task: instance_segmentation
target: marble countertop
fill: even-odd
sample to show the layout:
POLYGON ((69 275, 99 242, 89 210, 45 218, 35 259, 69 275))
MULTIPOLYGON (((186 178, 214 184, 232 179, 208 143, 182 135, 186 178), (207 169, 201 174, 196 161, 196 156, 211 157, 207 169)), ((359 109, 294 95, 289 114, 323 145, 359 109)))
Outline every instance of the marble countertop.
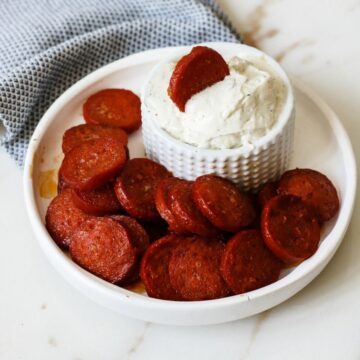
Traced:
MULTIPOLYGON (((360 203, 357 198, 352 222, 342 245, 326 269, 307 287, 288 301, 257 316, 226 324, 200 327, 176 327, 146 323, 116 314, 95 304, 68 285, 50 265, 38 246, 26 215, 22 189, 22 172, 0 147, 0 222, 1 234, 0 269, 0 359, 107 360, 132 359, 215 359, 293 359, 360 359, 360 264, 359 217, 360 203)), ((360 31, 360 0, 299 0, 295 1, 275 0, 217 0, 249 44, 254 44, 280 61, 289 74, 299 77, 321 95, 339 115, 350 136, 356 154, 360 159, 360 100, 360 48, 358 38, 360 31)))

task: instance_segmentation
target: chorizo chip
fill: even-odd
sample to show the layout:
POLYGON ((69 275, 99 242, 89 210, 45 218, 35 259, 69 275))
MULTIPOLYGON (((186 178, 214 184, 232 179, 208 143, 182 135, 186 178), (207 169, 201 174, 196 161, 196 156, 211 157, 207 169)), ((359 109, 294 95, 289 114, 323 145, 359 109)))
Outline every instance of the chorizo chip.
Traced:
POLYGON ((126 154, 126 150, 123 143, 111 138, 102 138, 94 140, 90 140, 74 148, 66 154, 59 171, 59 177, 68 185, 73 188, 83 190, 92 190, 105 184, 118 174, 124 165, 127 159, 126 154))
POLYGON ((155 199, 154 201, 155 190, 159 182, 164 178, 172 176, 170 172, 167 171, 165 167, 149 159, 143 158, 135 158, 128 161, 121 173, 116 180, 115 185, 115 191, 120 203, 127 212, 135 218, 150 221, 155 221, 161 218, 155 206, 155 199))
POLYGON ((94 94, 87 99, 83 106, 83 115, 87 123, 92 124, 99 124, 119 127, 129 133, 133 132, 141 126, 141 102, 138 96, 129 90, 123 89, 104 89, 94 94))
POLYGON ((71 235, 70 251, 71 257, 76 263, 90 272, 111 283, 117 283, 126 279, 135 267, 137 257, 129 235, 125 228, 116 221, 109 218, 104 218, 94 217, 86 221, 71 235))
POLYGON ((97 189, 87 191, 83 190, 74 190, 73 194, 75 205, 86 213, 99 216, 114 213, 123 210, 116 196, 112 182, 107 184, 97 189))
POLYGON ((199 236, 210 237, 218 235, 219 231, 205 218, 195 205, 192 196, 192 192, 193 182, 187 181, 181 181, 172 187, 169 193, 169 200, 171 212, 177 220, 179 224, 186 232, 201 235, 199 236))
POLYGON ((197 236, 190 236, 182 239, 172 252, 170 259, 169 268, 170 282, 174 289, 178 291, 184 300, 194 301, 199 300, 207 300, 219 298, 227 296, 230 292, 228 287, 221 275, 220 270, 221 257, 224 251, 224 244, 220 241, 216 239, 208 239, 197 236))
POLYGON ((140 256, 145 252, 150 243, 149 237, 147 233, 143 227, 134 219, 128 216, 122 215, 110 215, 109 217, 114 220, 121 224, 127 231, 130 237, 131 242, 135 249, 137 254, 140 256))
POLYGON ((184 56, 178 61, 170 79, 168 90, 168 95, 176 105, 181 112, 185 111, 186 102, 195 94, 216 83, 224 79, 229 73, 229 67, 219 53, 212 49, 204 46, 197 46, 192 49, 190 53, 184 56))
POLYGON ((120 128, 116 127, 108 126, 93 124, 82 124, 66 130, 63 136, 62 149, 65 154, 75 147, 87 141, 101 138, 108 137, 112 138, 121 142, 126 146, 128 142, 128 136, 126 132, 120 128))
POLYGON ((262 212, 261 223, 262 234, 265 242, 268 247, 275 255, 286 263, 293 264, 305 260, 314 254, 317 250, 320 239, 320 227, 313 208, 309 206, 299 197, 292 195, 280 195, 271 199, 265 206, 262 212))
POLYGON ((279 192, 281 194, 289 194, 299 196, 308 204, 314 208, 320 221, 323 222, 332 218, 339 211, 339 200, 336 189, 330 180, 323 174, 317 171, 310 169, 296 169, 285 172, 280 179, 279 192))
POLYGON ((169 226, 169 230, 178 233, 183 233, 187 231, 180 224, 177 219, 172 212, 169 203, 170 199, 169 196, 169 192, 172 187, 180 181, 178 178, 170 177, 162 180, 158 185, 155 194, 155 204, 158 211, 161 217, 167 222, 169 226))
POLYGON ((73 189, 65 189, 52 200, 47 210, 45 221, 47 230, 55 242, 62 248, 67 249, 70 243, 72 233, 86 220, 91 217, 90 216, 78 208, 75 204, 73 198, 73 189))
POLYGON ((159 239, 150 245, 142 258, 140 270, 140 276, 145 286, 148 295, 151 297, 167 300, 181 300, 180 294, 174 289, 170 283, 168 265, 171 254, 174 248, 182 238, 176 235, 168 235, 159 239))
POLYGON ((239 294, 254 290, 272 283, 278 279, 283 265, 281 261, 272 254, 263 241, 260 231, 256 230, 245 230, 239 232, 232 237, 226 245, 224 253, 222 257, 221 266, 221 272, 224 279, 229 287, 235 294, 239 294))
POLYGON ((243 228, 248 226, 254 222, 256 216, 256 212, 251 199, 248 195, 240 191, 233 183, 228 180, 215 175, 203 175, 196 179, 192 188, 193 199, 197 207, 206 218, 216 227, 224 231, 231 232, 235 232, 243 228))

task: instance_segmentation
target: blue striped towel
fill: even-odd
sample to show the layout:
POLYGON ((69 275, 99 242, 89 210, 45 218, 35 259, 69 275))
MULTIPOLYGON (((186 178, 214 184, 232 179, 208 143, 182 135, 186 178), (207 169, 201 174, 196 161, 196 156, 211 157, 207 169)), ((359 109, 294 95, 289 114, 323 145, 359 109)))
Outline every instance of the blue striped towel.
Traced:
POLYGON ((213 0, 29 0, 2 0, 0 6, 0 121, 6 129, 0 137, 0 142, 21 167, 22 166, 29 139, 37 123, 51 103, 72 84, 97 68, 127 55, 147 49, 176 45, 185 45, 209 41, 240 41, 239 37, 213 0))

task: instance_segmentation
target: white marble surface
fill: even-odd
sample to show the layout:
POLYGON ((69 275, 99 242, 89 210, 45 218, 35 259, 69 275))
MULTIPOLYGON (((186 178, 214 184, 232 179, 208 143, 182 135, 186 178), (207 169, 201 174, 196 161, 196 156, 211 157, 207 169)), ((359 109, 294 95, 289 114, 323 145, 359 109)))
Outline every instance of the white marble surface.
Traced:
MULTIPOLYGON (((0 148, 0 285, 0 359, 67 359, 71 360, 124 359, 243 359, 360 359, 360 244, 359 201, 356 202, 352 223, 344 240, 335 257, 320 276, 296 296, 279 306, 258 316, 227 324, 202 327, 173 327, 146 323, 121 316, 98 306, 72 288, 53 270, 37 245, 25 212, 22 189, 22 173, 0 148)), ((338 113, 351 137, 356 154, 360 159, 360 48, 359 44, 360 24, 360 0, 262 0, 218 0, 239 30, 252 33, 247 39, 253 38, 261 49, 278 58, 289 73, 298 76, 317 91, 338 113)))

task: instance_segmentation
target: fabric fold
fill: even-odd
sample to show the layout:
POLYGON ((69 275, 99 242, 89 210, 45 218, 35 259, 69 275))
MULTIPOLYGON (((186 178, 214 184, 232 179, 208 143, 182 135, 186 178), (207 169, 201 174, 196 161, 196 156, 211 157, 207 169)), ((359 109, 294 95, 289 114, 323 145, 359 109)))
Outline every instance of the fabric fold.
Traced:
POLYGON ((55 99, 71 85, 89 73, 106 64, 128 55, 148 49, 170 46, 184 45, 212 41, 238 42, 241 38, 232 28, 230 23, 213 0, 121 0, 111 1, 87 0, 20 0, 14 1, 6 0, 0 6, 0 121, 6 129, 5 134, 0 136, 0 142, 21 167, 22 166, 29 139, 40 118, 55 99))

